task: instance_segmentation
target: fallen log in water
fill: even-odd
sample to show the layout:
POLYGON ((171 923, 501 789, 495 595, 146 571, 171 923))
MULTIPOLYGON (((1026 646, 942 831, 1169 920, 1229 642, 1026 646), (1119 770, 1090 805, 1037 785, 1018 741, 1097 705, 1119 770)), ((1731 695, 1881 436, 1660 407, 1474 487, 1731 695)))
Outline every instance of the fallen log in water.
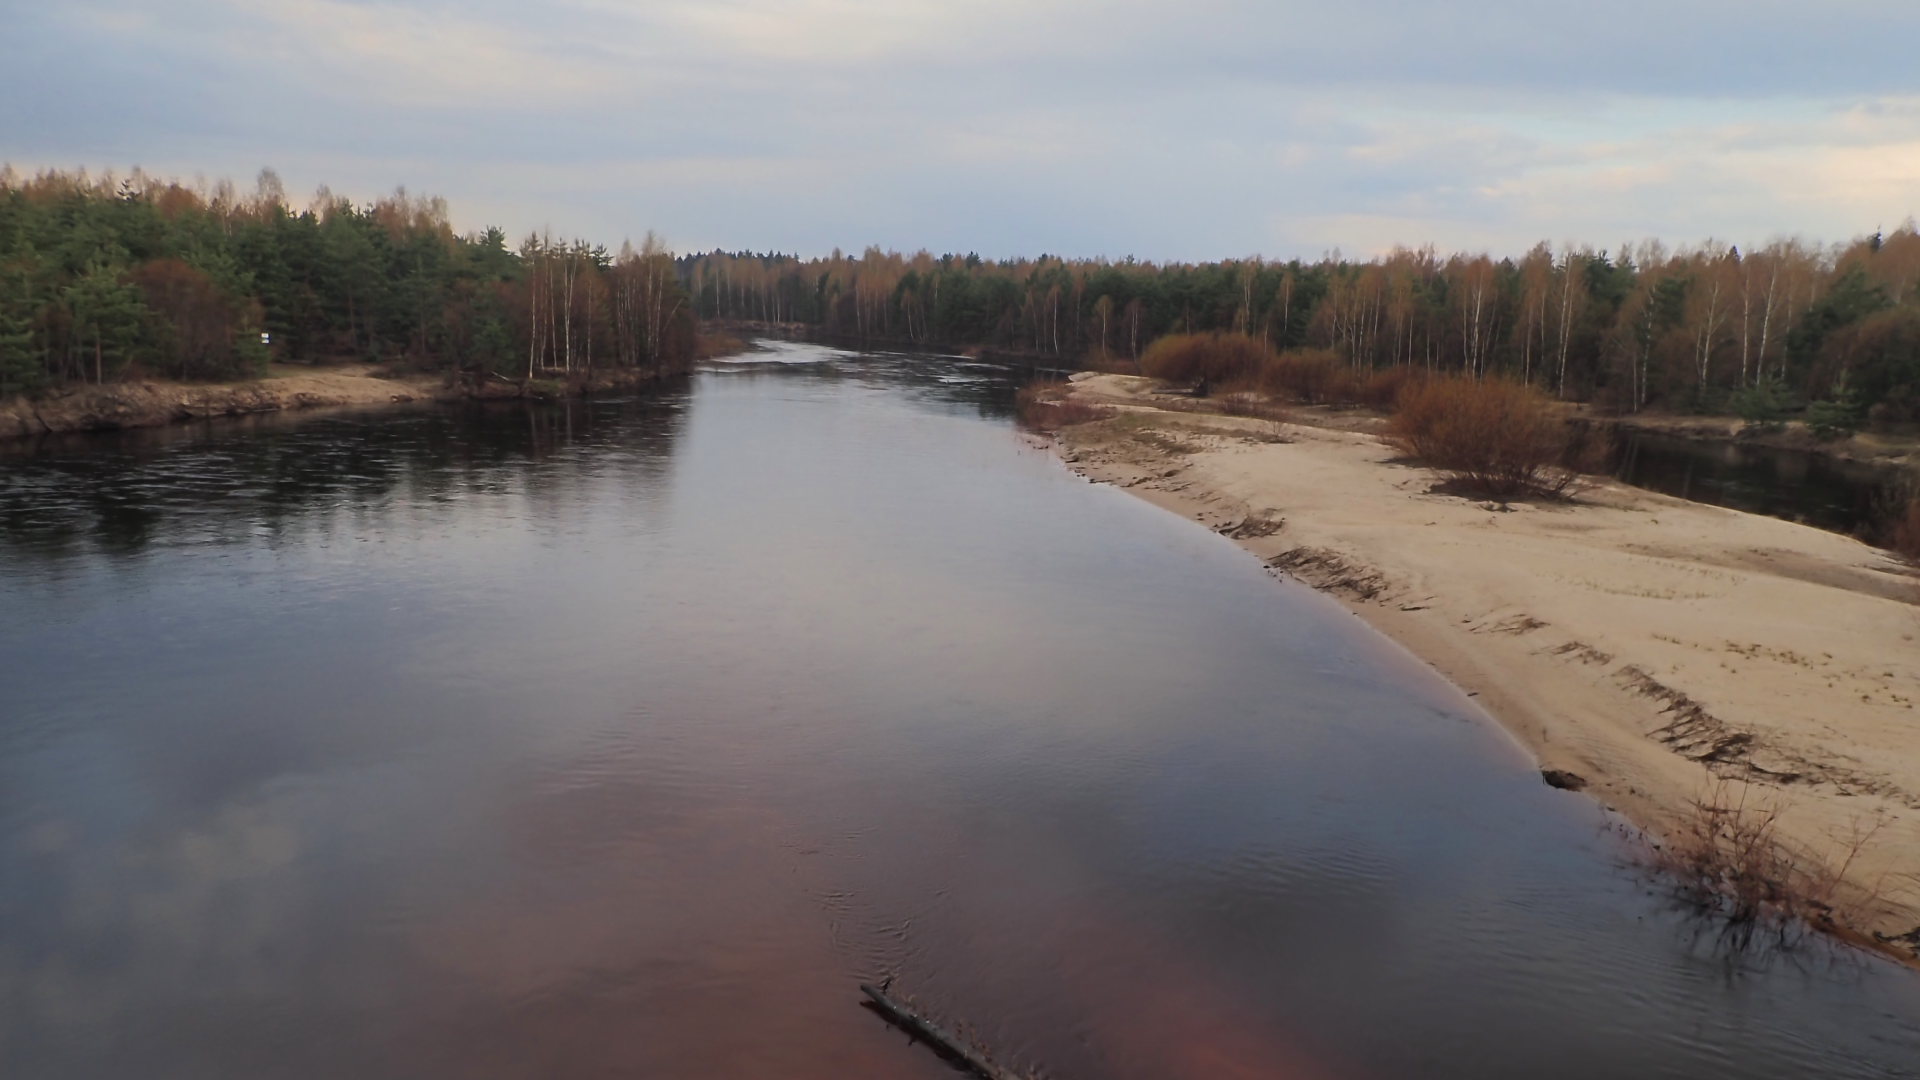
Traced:
POLYGON ((988 1080, 1022 1080, 1015 1074, 1003 1069, 970 1043, 948 1031, 888 994, 884 987, 863 983, 858 987, 871 1001, 872 1007, 891 1023, 912 1035, 925 1041, 944 1057, 973 1074, 988 1080))

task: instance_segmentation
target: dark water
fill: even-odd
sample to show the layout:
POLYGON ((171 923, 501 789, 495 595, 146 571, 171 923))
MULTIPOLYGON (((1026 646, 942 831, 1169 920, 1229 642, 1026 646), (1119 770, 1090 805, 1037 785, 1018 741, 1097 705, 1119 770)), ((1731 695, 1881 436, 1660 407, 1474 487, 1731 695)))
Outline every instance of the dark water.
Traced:
POLYGON ((1627 483, 1691 500, 1780 518, 1876 541, 1895 508, 1903 511, 1916 480, 1910 472, 1893 467, 1843 461, 1819 454, 1723 441, 1699 441, 1645 432, 1631 432, 1617 450, 1616 476, 1627 483))
POLYGON ((1011 433, 1006 379, 980 365, 786 346, 767 363, 726 365, 660 396, 565 406, 322 418, 72 445, 0 465, 0 1075, 11 1077, 944 1077, 944 1067, 856 1005, 855 981, 883 974, 1013 1062, 1060 1077, 1920 1077, 1920 978, 1877 961, 1822 950, 1733 956, 1622 866, 1625 848, 1590 802, 1542 787, 1523 755, 1456 693, 1318 595, 1274 580, 1231 544, 1116 491, 1082 483, 1011 433))

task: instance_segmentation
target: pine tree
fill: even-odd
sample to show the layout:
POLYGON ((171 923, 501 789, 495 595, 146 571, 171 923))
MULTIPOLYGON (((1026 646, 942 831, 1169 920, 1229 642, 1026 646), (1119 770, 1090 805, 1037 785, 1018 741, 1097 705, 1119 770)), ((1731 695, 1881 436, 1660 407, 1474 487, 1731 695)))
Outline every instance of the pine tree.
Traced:
POLYGON ((146 323, 146 308, 138 292, 107 267, 95 263, 62 293, 61 301, 73 324, 72 343, 79 370, 90 374, 93 382, 103 383, 110 372, 116 373, 134 358, 146 323))
POLYGON ((33 391, 40 388, 45 379, 44 367, 30 326, 26 320, 0 307, 0 398, 33 391))

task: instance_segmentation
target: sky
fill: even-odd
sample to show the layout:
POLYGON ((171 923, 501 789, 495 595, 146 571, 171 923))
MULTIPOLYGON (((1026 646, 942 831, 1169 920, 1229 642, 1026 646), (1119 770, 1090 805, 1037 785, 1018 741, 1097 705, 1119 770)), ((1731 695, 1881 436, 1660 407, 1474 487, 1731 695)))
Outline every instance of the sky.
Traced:
POLYGON ((1541 240, 1616 248, 1629 241, 1760 243, 1784 235, 1839 242, 1920 214, 1920 4, 1909 0, 1624 0, 1582 5, 1523 0, 1176 0, 77 0, 0 0, 0 158, 24 172, 51 166, 232 179, 245 190, 263 166, 277 170, 296 204, 321 184, 363 201, 400 187, 448 198, 457 228, 547 229, 612 245, 655 229, 675 250, 779 250, 819 256, 836 247, 1171 260, 1376 254, 1398 244, 1517 255, 1541 240))

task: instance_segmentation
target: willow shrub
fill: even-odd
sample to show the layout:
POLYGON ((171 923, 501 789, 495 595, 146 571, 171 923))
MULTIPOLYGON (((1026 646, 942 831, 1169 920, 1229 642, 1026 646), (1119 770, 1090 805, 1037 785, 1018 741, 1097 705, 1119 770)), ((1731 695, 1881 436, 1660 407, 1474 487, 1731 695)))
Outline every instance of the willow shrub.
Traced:
POLYGON ((1329 349, 1295 349, 1270 357, 1261 373, 1261 388, 1270 394, 1307 404, 1329 404, 1350 402, 1356 397, 1357 381, 1350 367, 1337 351, 1329 349))
POLYGON ((1261 340, 1240 334, 1211 332, 1168 335, 1153 341, 1141 358, 1141 369, 1146 375, 1168 382, 1199 386, 1238 385, 1256 380, 1275 357, 1273 350, 1261 340))
POLYGON ((1413 383, 1404 388, 1389 427, 1388 440, 1402 451, 1443 472, 1466 489, 1491 498, 1505 499, 1532 494, 1562 494, 1575 477, 1563 464, 1570 450, 1571 432, 1546 398, 1529 387, 1503 380, 1448 377, 1413 383))
POLYGON ((1359 403, 1382 412, 1390 412, 1395 409, 1400 398, 1410 386, 1424 382, 1429 376, 1426 371, 1407 365, 1399 365, 1372 372, 1360 383, 1356 395, 1359 403))

